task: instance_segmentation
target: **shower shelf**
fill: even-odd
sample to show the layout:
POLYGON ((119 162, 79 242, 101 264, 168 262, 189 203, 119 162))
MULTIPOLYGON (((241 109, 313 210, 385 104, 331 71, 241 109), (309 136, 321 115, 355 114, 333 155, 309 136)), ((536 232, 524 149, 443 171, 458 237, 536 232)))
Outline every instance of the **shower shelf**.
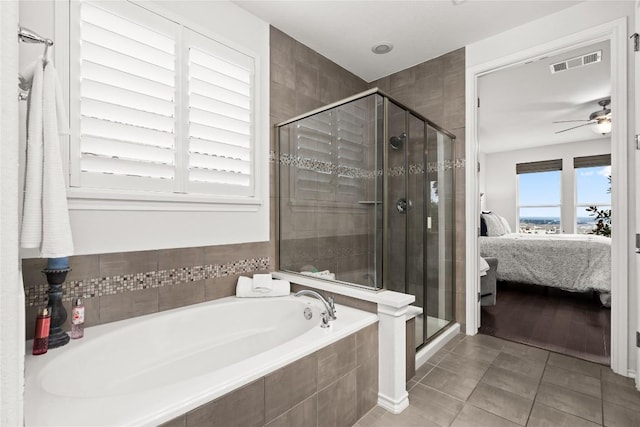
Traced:
POLYGON ((360 201, 356 202, 359 204, 370 205, 380 204, 384 203, 381 201, 367 200, 362 200, 364 201, 360 201))

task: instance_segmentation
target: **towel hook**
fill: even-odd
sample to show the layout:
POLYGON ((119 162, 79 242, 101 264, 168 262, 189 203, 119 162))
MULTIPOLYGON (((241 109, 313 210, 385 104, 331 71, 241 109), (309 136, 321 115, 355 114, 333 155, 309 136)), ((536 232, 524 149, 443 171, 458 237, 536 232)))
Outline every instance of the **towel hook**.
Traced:
MULTIPOLYGON (((35 32, 25 27, 19 26, 18 29, 18 36, 20 41, 27 43, 41 43, 45 45, 43 59, 46 63, 49 46, 53 46, 54 42, 50 39, 42 37, 35 32)), ((19 100, 23 101, 28 99, 28 91, 24 91, 19 93, 19 100)))

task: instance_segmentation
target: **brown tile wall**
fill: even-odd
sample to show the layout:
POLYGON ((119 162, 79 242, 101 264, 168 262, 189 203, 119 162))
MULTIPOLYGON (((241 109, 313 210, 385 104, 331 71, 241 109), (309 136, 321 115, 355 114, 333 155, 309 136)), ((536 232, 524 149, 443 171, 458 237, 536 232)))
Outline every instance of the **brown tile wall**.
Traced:
POLYGON ((244 427, 249 426, 290 427, 351 426, 376 405, 378 390, 378 324, 376 323, 314 353, 288 365, 243 387, 195 409, 162 425, 192 427, 198 426, 221 427, 244 427))
MULTIPOLYGON (((353 95, 367 89, 368 83, 272 26, 270 30, 270 53, 271 57, 270 78, 271 101, 270 106, 271 143, 270 148, 271 153, 276 153, 277 136, 275 128, 276 124, 315 109, 353 95)), ((278 164, 275 160, 275 154, 271 154, 270 165, 271 184, 270 191, 272 209, 270 241, 276 242, 277 234, 275 208, 277 204, 276 177, 278 164)), ((288 218, 290 224, 308 222, 309 213, 298 213, 296 217, 288 218)), ((290 245, 296 245, 309 251, 308 238, 287 240, 290 245)), ((273 253, 274 265, 279 265, 277 258, 278 256, 274 242, 273 253)), ((298 267, 310 263, 308 257, 298 267)), ((291 249, 290 253, 296 253, 296 249, 291 249)), ((337 263, 332 271, 336 271, 338 267, 337 263)), ((358 261, 356 255, 352 261, 358 261)), ((357 267, 347 266, 353 270, 357 267)), ((294 261, 287 265, 295 265, 294 261)))
MULTIPOLYGON (((454 147, 454 159, 465 159, 465 50, 462 48, 375 81, 370 83, 370 87, 378 87, 386 93, 452 133, 456 136, 454 147)), ((455 167, 455 174, 455 277, 455 317, 464 329, 465 319, 465 178, 465 167, 455 167)))
MULTIPOLYGON (((107 295, 96 292, 90 295, 84 287, 69 287, 66 291, 64 306, 70 314, 72 297, 83 297, 85 306, 85 326, 92 326, 234 295, 237 278, 241 275, 247 275, 268 271, 264 270, 243 271, 231 269, 216 269, 214 277, 198 280, 202 275, 191 279, 187 273, 182 278, 168 277, 169 283, 165 284, 152 281, 133 290, 117 286, 107 295)), ((131 274, 146 277, 152 276, 160 271, 170 271, 177 268, 176 273, 183 273, 191 267, 207 265, 242 265, 243 260, 267 257, 272 245, 268 242, 252 243, 204 247, 79 256, 70 257, 69 262, 71 270, 67 276, 65 284, 72 282, 76 283, 104 282, 105 277, 122 285, 122 276, 131 274)), ((42 271, 46 264, 46 259, 24 259, 22 263, 24 285, 28 295, 32 295, 35 287, 39 292, 33 305, 27 300, 26 313, 26 334, 28 340, 33 337, 38 308, 46 305, 46 294, 41 290, 46 288, 46 279, 42 271)), ((64 329, 70 330, 69 314, 64 329)), ((272 263, 268 269, 273 270, 272 263)))

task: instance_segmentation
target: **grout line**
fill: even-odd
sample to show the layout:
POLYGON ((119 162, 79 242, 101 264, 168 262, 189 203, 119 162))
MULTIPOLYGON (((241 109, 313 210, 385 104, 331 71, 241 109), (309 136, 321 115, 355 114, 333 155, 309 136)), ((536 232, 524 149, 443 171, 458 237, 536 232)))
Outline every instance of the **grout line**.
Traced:
POLYGON ((547 351, 547 353, 545 359, 545 365, 540 377, 538 381, 538 385, 537 385, 531 408, 527 417, 527 419, 525 425, 528 424, 534 407, 537 400, 537 398, 541 384, 547 369, 550 356, 550 352, 547 351))

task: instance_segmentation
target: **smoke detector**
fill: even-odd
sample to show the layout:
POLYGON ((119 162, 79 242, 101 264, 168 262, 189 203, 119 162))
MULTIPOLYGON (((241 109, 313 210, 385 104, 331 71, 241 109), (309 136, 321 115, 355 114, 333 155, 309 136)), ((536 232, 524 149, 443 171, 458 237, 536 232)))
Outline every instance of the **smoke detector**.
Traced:
POLYGON ((381 42, 373 45, 371 49, 373 53, 378 54, 385 54, 390 52, 393 48, 393 44, 389 42, 381 42))

